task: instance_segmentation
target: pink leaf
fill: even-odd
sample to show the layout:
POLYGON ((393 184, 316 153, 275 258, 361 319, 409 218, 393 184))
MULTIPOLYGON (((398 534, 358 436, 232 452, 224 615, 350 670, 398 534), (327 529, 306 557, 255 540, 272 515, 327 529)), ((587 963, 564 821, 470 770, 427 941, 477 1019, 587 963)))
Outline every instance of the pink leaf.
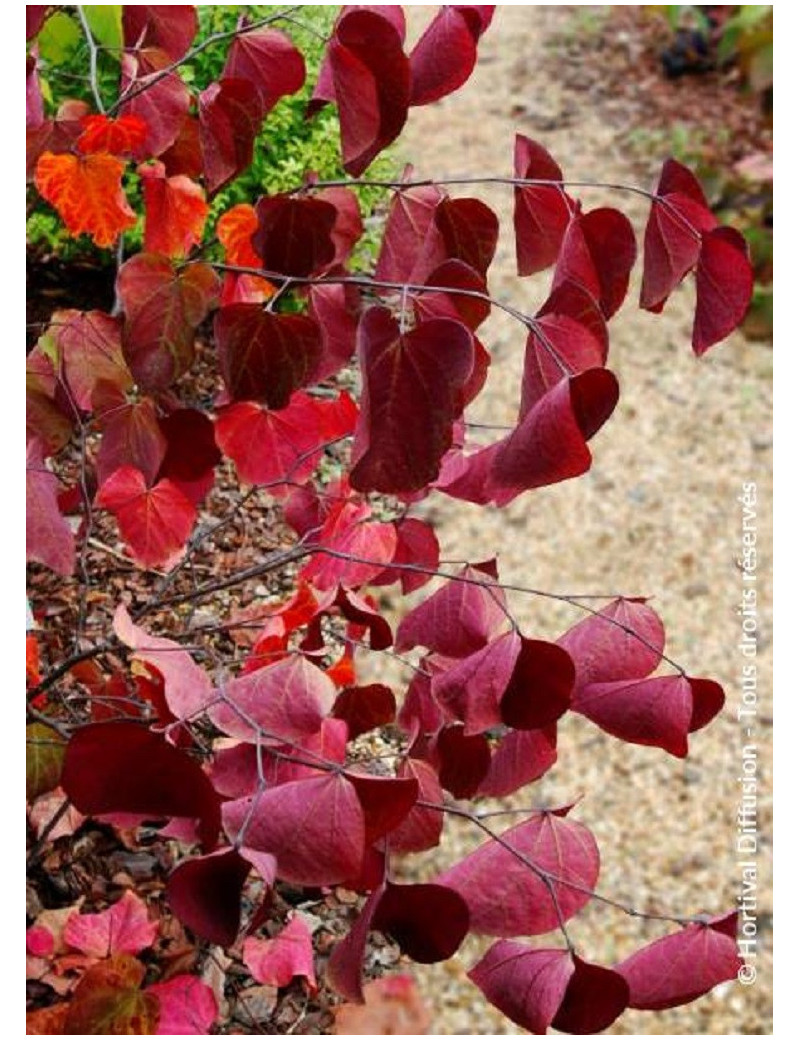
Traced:
POLYGON ((508 632, 471 654, 445 667, 434 676, 432 684, 433 696, 451 717, 464 722, 464 732, 467 737, 502 724, 500 702, 511 680, 522 643, 517 632, 508 632))
POLYGON ((216 698, 209 676, 193 660, 188 652, 173 640, 154 636, 133 623, 124 605, 120 604, 115 613, 113 623, 114 633, 120 641, 133 650, 137 659, 153 667, 164 677, 166 703, 176 718, 181 719, 196 715, 206 709, 216 698))
POLYGON ((620 963, 616 969, 630 985, 630 1007, 647 1010, 661 1010, 689 1003, 724 981, 735 978, 741 964, 736 941, 736 912, 725 917, 712 919, 706 922, 689 924, 680 931, 649 944, 620 963))
POLYGON ((263 940, 252 937, 245 939, 243 950, 244 962, 254 979, 259 983, 279 987, 287 987, 296 976, 306 980, 311 993, 317 992, 311 931, 303 918, 297 913, 284 928, 273 939, 263 940))
POLYGON ((567 950, 534 949, 520 943, 503 940, 493 944, 487 953, 469 973, 469 977, 492 1004, 515 1023, 533 1034, 542 1035, 546 1033, 561 1004, 574 968, 567 950))
POLYGON ((158 1027, 158 1035, 207 1035, 216 1021, 219 1013, 216 999, 210 986, 193 976, 185 975, 177 975, 164 982, 160 982, 148 987, 146 992, 158 997, 159 1006, 158 1027))
POLYGON ((540 730, 520 730, 507 733, 493 752, 489 768, 476 793, 482 796, 500 798, 511 794, 545 774, 556 763, 556 726, 540 730))
POLYGON ((64 932, 64 938, 69 945, 90 956, 101 958, 109 957, 119 953, 136 954, 154 944, 158 929, 158 922, 150 921, 146 904, 131 891, 126 891, 121 898, 107 910, 94 914, 76 914, 68 920, 64 932))
POLYGON ((75 540, 71 529, 59 510, 57 498, 59 483, 55 475, 46 468, 43 452, 39 441, 35 439, 28 444, 26 456, 26 559, 38 561, 64 577, 72 575, 75 565, 75 540))
MULTIPOLYGON (((401 853, 422 851, 437 846, 441 838, 444 821, 444 813, 416 803, 404 820, 387 835, 388 846, 391 851, 401 853)), ((398 771, 398 776, 415 778, 419 786, 419 801, 435 805, 443 805, 444 797, 435 770, 426 762, 409 757, 401 765, 398 771)))
POLYGON ((439 877, 438 882, 459 891, 469 906, 472 932, 499 936, 538 935, 558 927, 559 919, 550 887, 537 871, 547 872, 564 921, 571 919, 589 900, 599 873, 599 854, 594 838, 584 826, 553 813, 537 813, 528 820, 502 833, 503 845, 493 838, 439 877))

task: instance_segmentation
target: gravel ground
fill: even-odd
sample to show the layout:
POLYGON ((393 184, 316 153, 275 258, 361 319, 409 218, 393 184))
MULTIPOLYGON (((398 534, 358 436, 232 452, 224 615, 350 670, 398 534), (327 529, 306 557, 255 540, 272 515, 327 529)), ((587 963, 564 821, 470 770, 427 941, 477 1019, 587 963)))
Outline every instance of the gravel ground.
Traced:
MULTIPOLYGON (((690 350, 693 286, 682 286, 659 319, 636 309, 636 292, 612 324, 611 366, 621 380, 622 394, 617 413, 592 443, 594 466, 585 477, 523 496, 501 512, 438 498, 428 508, 438 523, 444 558, 499 558, 502 579, 558 592, 649 595, 668 627, 668 652, 691 673, 717 678, 729 694, 725 710, 711 727, 692 737, 690 756, 681 762, 656 750, 621 745, 576 716, 560 725, 559 762, 533 793, 538 804, 556 804, 583 796, 574 816, 593 828, 603 855, 601 891, 639 909, 687 914, 732 908, 742 888, 735 841, 743 728, 737 717, 742 659, 737 649, 739 629, 741 509, 737 499, 744 481, 758 481, 760 647, 758 716, 752 727, 760 768, 759 938, 758 979, 752 988, 730 982, 695 1004, 656 1015, 629 1011, 609 1032, 620 1034, 769 1034, 771 1018, 771 349, 735 335, 698 362, 690 350)), ((401 141, 420 176, 509 173, 516 129, 544 143, 571 178, 634 179, 618 145, 621 128, 575 88, 561 88, 544 66, 561 36, 588 28, 592 9, 501 5, 481 47, 480 63, 466 88, 439 104, 414 111, 401 141)), ((488 1006, 464 976, 480 948, 476 941, 451 962, 416 973, 436 1017, 431 1032, 446 1034, 519 1033, 488 1006)), ((497 313, 482 331, 494 358, 491 381, 471 420, 506 424, 515 418, 523 343, 519 327, 497 313)), ((583 915, 572 929, 581 950, 590 957, 610 964, 665 929, 606 908, 583 915)), ((499 212, 505 230, 490 279, 493 295, 531 311, 544 299, 547 279, 516 279, 509 190, 488 188, 479 194, 499 212)), ((574 608, 545 599, 520 597, 511 603, 527 634, 551 639, 578 619, 574 608)), ((426 876, 474 846, 474 835, 454 827, 416 876, 426 876)), ((647 212, 640 200, 593 190, 585 193, 586 205, 619 204, 641 230, 647 212)), ((430 17, 435 8, 411 7, 412 31, 430 17)))

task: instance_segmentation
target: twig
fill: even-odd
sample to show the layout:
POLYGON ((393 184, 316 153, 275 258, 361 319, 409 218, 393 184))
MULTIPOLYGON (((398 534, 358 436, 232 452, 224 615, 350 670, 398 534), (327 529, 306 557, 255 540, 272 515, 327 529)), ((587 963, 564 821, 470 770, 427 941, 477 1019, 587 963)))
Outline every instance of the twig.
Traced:
POLYGON ((87 20, 83 9, 84 5, 76 5, 78 15, 89 49, 89 55, 90 69, 89 73, 90 83, 96 106, 100 113, 105 113, 105 109, 99 88, 97 69, 98 48, 87 20))

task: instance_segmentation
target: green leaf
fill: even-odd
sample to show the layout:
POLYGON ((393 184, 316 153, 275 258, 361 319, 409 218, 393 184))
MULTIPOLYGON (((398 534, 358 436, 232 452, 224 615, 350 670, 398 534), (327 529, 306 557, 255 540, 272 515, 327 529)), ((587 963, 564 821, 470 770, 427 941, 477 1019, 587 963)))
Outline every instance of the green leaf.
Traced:
POLYGON ((76 50, 82 39, 82 35, 79 26, 67 13, 58 11, 48 18, 37 38, 40 57, 45 61, 55 64, 61 64, 69 60, 76 50))
POLYGON ((40 795, 51 791, 59 784, 66 743, 63 737, 50 727, 42 723, 27 724, 26 731, 27 752, 26 757, 26 799, 32 801, 40 795))
POLYGON ((122 5, 83 5, 82 9, 87 22, 96 41, 103 46, 112 50, 117 51, 121 49, 123 44, 122 21, 122 5))

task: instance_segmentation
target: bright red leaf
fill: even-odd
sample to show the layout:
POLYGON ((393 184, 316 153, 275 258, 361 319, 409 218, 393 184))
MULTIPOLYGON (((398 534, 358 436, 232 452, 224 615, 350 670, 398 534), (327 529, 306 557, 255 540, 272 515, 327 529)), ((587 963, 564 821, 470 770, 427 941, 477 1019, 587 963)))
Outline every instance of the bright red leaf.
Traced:
POLYGON ((122 160, 107 154, 96 154, 81 156, 43 152, 36 165, 35 184, 40 193, 57 211, 71 235, 75 237, 83 233, 89 234, 98 247, 111 247, 121 233, 135 225, 137 217, 130 207, 122 188, 121 180, 125 164, 122 160))
POLYGON ((172 258, 184 258, 194 245, 201 244, 208 208, 203 189, 184 175, 167 177, 164 164, 158 161, 138 167, 138 172, 142 179, 145 211, 144 248, 147 252, 163 254, 172 258))
POLYGON ((124 115, 117 118, 110 118, 101 114, 89 114, 82 119, 83 131, 77 142, 78 149, 82 154, 109 153, 118 157, 127 158, 141 151, 148 134, 148 129, 143 119, 137 115, 124 115))

